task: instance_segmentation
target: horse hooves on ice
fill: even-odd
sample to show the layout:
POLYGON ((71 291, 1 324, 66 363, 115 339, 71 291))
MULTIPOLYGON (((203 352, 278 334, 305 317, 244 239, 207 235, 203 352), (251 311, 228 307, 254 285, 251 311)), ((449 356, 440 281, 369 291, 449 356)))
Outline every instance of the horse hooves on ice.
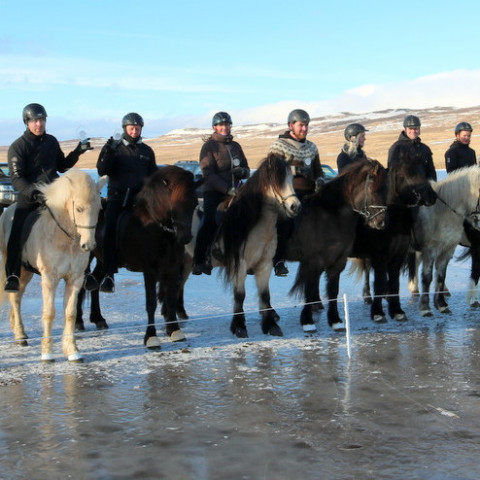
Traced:
POLYGON ((476 308, 480 307, 480 302, 477 300, 475 300, 471 302, 470 305, 471 308, 476 308))
POLYGON ((176 342, 185 341, 186 339, 186 337, 182 331, 183 330, 176 330, 170 334, 170 339, 172 342, 176 342))
POLYGON ((55 362, 55 358, 54 358, 53 354, 49 353, 45 354, 42 354, 41 357, 41 361, 44 363, 50 363, 55 362))
POLYGON ((145 344, 146 347, 151 350, 157 350, 161 348, 161 343, 158 337, 154 336, 148 338, 145 344))
POLYGON ((432 317, 433 315, 432 311, 428 309, 429 310, 421 310, 420 312, 421 316, 426 317, 432 317))
POLYGON ((408 320, 408 319, 405 313, 398 313, 393 316, 394 320, 398 322, 403 322, 408 320))
POLYGON ((271 327, 268 333, 272 336, 283 336, 283 332, 279 326, 277 325, 275 325, 271 327))
POLYGON ((248 333, 246 328, 238 327, 237 326, 234 333, 237 338, 248 338, 248 333))
POLYGON ((19 346, 25 347, 28 346, 28 343, 26 339, 18 339, 20 340, 15 340, 15 344, 19 346))
POLYGON ((332 329, 336 332, 345 332, 346 330, 345 325, 342 323, 344 322, 336 322, 331 325, 332 329))
POLYGON ((82 332, 86 330, 84 325, 83 322, 82 323, 76 324, 75 327, 75 331, 78 332, 82 332))
POLYGON ((442 307, 439 309, 440 313, 444 314, 448 314, 452 313, 449 307, 447 306, 443 307, 442 307))
POLYGON ((314 324, 304 324, 303 326, 302 324, 303 331, 306 333, 313 333, 317 331, 316 325, 314 324))
POLYGON ((75 352, 75 353, 68 355, 68 361, 74 363, 83 363, 83 358, 79 352, 75 352))
POLYGON ((109 327, 106 321, 100 321, 95 323, 97 331, 98 330, 104 330, 109 328, 109 327))
POLYGON ((378 315, 378 314, 373 316, 373 321, 376 323, 386 323, 387 321, 386 316, 384 315, 378 315))

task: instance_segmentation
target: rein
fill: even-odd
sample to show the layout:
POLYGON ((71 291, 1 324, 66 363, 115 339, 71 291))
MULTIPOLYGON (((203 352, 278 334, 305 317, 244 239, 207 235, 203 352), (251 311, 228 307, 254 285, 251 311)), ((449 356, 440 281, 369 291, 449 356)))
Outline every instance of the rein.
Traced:
POLYGON ((477 203, 474 211, 473 211, 468 214, 463 215, 455 210, 454 208, 449 205, 437 194, 437 200, 438 200, 443 204, 453 213, 464 219, 470 217, 480 216, 480 189, 479 191, 479 195, 477 198, 477 203))
POLYGON ((361 210, 352 207, 352 210, 360 215, 365 218, 366 221, 370 221, 374 219, 378 216, 386 212, 388 206, 374 205, 367 205, 368 192, 369 192, 368 186, 371 181, 372 177, 369 173, 366 183, 365 181, 365 187, 364 204, 361 210), (378 209, 378 211, 372 215, 368 209, 378 209))
MULTIPOLYGON (((61 226, 59 222, 50 208, 47 204, 45 204, 45 208, 49 213, 51 217, 54 221, 58 228, 69 238, 73 241, 75 241, 77 237, 68 232, 65 228, 61 226)), ((97 225, 91 225, 93 226, 88 225, 86 226, 82 225, 78 225, 75 220, 75 209, 74 202, 72 202, 73 208, 73 222, 76 229, 95 229, 97 225)))

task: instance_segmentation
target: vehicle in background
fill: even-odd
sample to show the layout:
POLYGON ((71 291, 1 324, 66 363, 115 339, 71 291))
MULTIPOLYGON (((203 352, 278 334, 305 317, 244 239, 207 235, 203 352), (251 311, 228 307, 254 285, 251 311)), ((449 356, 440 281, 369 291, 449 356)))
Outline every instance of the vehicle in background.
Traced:
POLYGON ((324 164, 322 164, 322 168, 325 176, 325 179, 329 180, 337 175, 337 173, 333 168, 328 165, 324 164))
POLYGON ((0 215, 2 211, 17 200, 18 192, 14 188, 11 182, 9 172, 8 163, 0 162, 0 215))

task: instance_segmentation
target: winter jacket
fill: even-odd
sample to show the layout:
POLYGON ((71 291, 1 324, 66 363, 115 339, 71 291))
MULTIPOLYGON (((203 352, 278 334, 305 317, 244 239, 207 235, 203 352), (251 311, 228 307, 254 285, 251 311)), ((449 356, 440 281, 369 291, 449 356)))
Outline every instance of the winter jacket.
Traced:
POLYGON ((367 158, 366 153, 360 148, 358 148, 354 157, 349 156, 343 149, 337 158, 337 168, 339 174, 346 166, 351 164, 357 161, 366 160, 367 158))
POLYGON ((455 170, 466 167, 472 166, 476 164, 476 155, 474 150, 467 145, 463 144, 457 140, 452 143, 449 149, 445 153, 445 163, 447 174, 455 170))

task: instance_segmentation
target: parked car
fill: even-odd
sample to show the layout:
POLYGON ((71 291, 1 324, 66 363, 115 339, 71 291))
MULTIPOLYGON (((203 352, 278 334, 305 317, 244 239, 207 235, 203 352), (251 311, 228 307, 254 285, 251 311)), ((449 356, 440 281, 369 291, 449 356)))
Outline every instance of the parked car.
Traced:
POLYGON ((17 200, 18 192, 16 192, 10 180, 8 164, 5 162, 0 162, 0 214, 6 208, 17 200))
POLYGON ((324 164, 322 164, 322 168, 324 173, 325 179, 329 180, 337 175, 337 173, 333 168, 328 165, 324 164))
POLYGON ((202 172, 198 161, 192 160, 188 161, 188 160, 184 161, 178 161, 174 163, 174 165, 183 168, 192 172, 195 180, 202 178, 202 172))

